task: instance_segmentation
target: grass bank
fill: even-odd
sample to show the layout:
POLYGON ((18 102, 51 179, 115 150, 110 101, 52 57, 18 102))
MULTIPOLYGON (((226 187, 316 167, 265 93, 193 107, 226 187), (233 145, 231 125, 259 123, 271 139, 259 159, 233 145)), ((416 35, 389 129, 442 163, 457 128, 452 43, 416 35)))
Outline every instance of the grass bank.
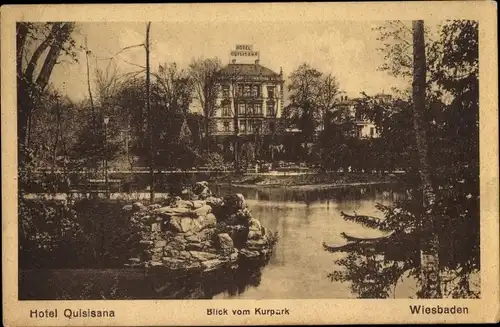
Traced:
POLYGON ((306 189, 331 188, 348 186, 367 185, 393 183, 401 181, 401 177, 387 174, 383 175, 364 173, 350 173, 324 172, 326 173, 295 175, 245 175, 241 176, 229 175, 214 178, 214 182, 242 187, 283 187, 308 190, 306 189))

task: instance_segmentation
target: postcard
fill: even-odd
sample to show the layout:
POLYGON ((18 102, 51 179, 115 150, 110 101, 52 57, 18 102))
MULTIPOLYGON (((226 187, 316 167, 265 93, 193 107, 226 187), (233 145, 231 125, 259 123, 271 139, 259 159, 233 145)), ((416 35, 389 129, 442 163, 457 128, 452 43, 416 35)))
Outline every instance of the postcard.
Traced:
POLYGON ((433 323, 499 322, 499 224, 497 6, 491 1, 420 2, 264 3, 65 5, 10 5, 1 8, 3 312, 5 326, 104 326, 433 323))

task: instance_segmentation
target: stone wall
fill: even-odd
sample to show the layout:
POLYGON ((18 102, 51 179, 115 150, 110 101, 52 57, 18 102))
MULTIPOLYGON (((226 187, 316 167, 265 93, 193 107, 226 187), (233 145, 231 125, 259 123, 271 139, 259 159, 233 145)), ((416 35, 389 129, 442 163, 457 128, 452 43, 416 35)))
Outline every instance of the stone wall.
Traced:
POLYGON ((132 212, 131 223, 139 227, 141 235, 141 247, 138 257, 131 259, 127 266, 161 267, 173 270, 195 270, 208 271, 224 267, 237 265, 239 260, 250 260, 268 257, 278 236, 272 233, 262 226, 259 220, 253 217, 245 202, 244 197, 240 194, 227 195, 222 198, 214 197, 206 182, 199 182, 183 192, 184 199, 179 197, 171 198, 168 204, 163 206, 156 204, 147 207, 138 202, 123 208, 132 212))

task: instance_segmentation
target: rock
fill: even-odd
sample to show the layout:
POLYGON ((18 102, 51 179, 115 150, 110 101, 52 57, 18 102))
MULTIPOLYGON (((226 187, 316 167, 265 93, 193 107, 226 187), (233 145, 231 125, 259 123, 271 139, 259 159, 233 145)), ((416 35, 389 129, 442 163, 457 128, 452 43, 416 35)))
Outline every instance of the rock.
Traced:
POLYGON ((192 257, 200 261, 204 261, 216 259, 217 257, 217 255, 212 253, 196 251, 190 251, 189 253, 191 256, 192 257))
POLYGON ((223 266, 225 262, 219 259, 215 259, 213 260, 203 261, 202 264, 203 268, 204 266, 204 271, 211 271, 219 268, 223 266))
POLYGON ((193 219, 186 217, 182 217, 180 223, 182 232, 195 232, 195 233, 201 230, 201 226, 199 222, 195 219, 193 219))
POLYGON ((249 219, 249 223, 248 228, 249 226, 248 238, 249 240, 254 239, 260 239, 262 236, 262 227, 260 221, 254 218, 249 219))
POLYGON ((180 252, 181 251, 170 248, 165 248, 163 252, 164 256, 173 257, 178 257, 180 256, 180 252))
POLYGON ((160 252, 156 252, 152 254, 152 260, 155 261, 160 261, 162 257, 162 253, 160 252))
POLYGON ((182 197, 176 196, 172 198, 167 201, 168 206, 172 207, 176 207, 178 202, 182 200, 181 198, 182 197))
POLYGON ((146 210, 146 207, 140 202, 136 202, 132 204, 132 209, 135 211, 141 211, 146 210))
POLYGON ((161 208, 161 205, 159 204, 150 204, 152 205, 148 205, 147 208, 147 209, 151 210, 155 210, 161 208))
POLYGON ((239 255, 239 251, 235 248, 233 252, 230 254, 229 259, 229 260, 233 262, 237 260, 239 255))
POLYGON ((269 245, 265 239, 259 239, 257 240, 248 240, 246 245, 248 250, 260 250, 269 245))
POLYGON ((153 246, 151 245, 153 245, 153 241, 149 240, 140 240, 140 242, 139 243, 143 245, 153 246))
POLYGON ((196 201, 191 201, 192 203, 192 209, 196 209, 195 210, 204 206, 205 205, 207 205, 206 201, 200 200, 194 200, 196 201))
POLYGON ((173 240, 179 242, 183 243, 183 244, 187 243, 186 239, 185 238, 188 233, 181 233, 183 234, 178 234, 174 236, 173 240))
POLYGON ((164 252, 164 248, 162 247, 156 247, 154 248, 153 248, 150 250, 151 254, 156 253, 162 253, 164 252))
POLYGON ((186 261, 178 258, 166 257, 162 257, 164 258, 161 258, 164 265, 170 269, 176 270, 180 269, 185 268, 186 264, 186 261))
POLYGON ((268 231, 266 227, 264 226, 262 226, 261 229, 261 234, 263 238, 268 238, 270 236, 268 231))
POLYGON ((160 223, 153 223, 151 226, 151 231, 153 232, 157 232, 161 231, 160 223))
POLYGON ((196 243, 188 243, 185 247, 186 250, 189 251, 199 251, 203 250, 203 244, 200 242, 196 243))
POLYGON ((194 215, 190 209, 189 208, 177 207, 164 207, 154 210, 154 213, 165 216, 170 216, 168 217, 177 216, 192 216, 194 215))
POLYGON ((243 195, 238 193, 239 194, 233 194, 225 196, 223 202, 224 200, 224 205, 228 210, 229 214, 237 212, 237 211, 245 208, 246 207, 246 203, 244 198, 243 195))
POLYGON ((193 194, 199 199, 207 199, 207 198, 212 196, 212 194, 209 188, 208 187, 208 182, 204 181, 200 182, 197 182, 193 187, 193 194))
POLYGON ((204 228, 204 229, 200 231, 197 235, 199 237, 200 241, 205 241, 212 240, 215 234, 215 228, 204 228))
POLYGON ((200 243, 201 241, 199 237, 196 235, 195 234, 185 237, 186 241, 190 242, 191 243, 200 243))
POLYGON ((217 220, 215 216, 211 212, 201 219, 199 219, 199 221, 201 225, 201 229, 215 227, 217 223, 217 220))
POLYGON ((203 249, 202 247, 203 252, 213 253, 216 254, 217 252, 214 246, 213 242, 209 241, 206 241, 202 243, 203 249))
POLYGON ((186 245, 186 244, 177 240, 174 240, 169 243, 168 244, 165 248, 166 251, 170 250, 174 250, 181 251, 185 249, 186 245))
POLYGON ((134 262, 139 262, 142 261, 138 258, 129 258, 129 261, 134 262))
POLYGON ((133 210, 133 205, 129 204, 125 205, 122 207, 122 210, 126 211, 130 211, 133 210))
POLYGON ((158 248, 165 247, 167 244, 168 243, 164 240, 159 240, 161 241, 156 241, 155 243, 155 247, 158 248))
POLYGON ((182 232, 182 228, 180 223, 180 219, 177 217, 172 217, 168 223, 167 224, 167 229, 171 230, 175 232, 182 232))
POLYGON ((260 256, 260 255, 259 251, 251 251, 247 249, 241 249, 239 252, 240 256, 244 257, 245 258, 255 258, 260 256))
POLYGON ((234 225, 232 226, 228 225, 227 227, 226 225, 227 232, 233 240, 234 246, 238 248, 242 248, 246 246, 246 244, 248 237, 248 227, 243 225, 234 225))
POLYGON ((153 261, 148 264, 151 266, 156 267, 163 266, 163 263, 158 261, 153 261))
POLYGON ((212 212, 212 207, 208 205, 205 205, 195 210, 196 214, 199 216, 205 216, 212 212))
POLYGON ((191 255, 190 252, 183 250, 185 251, 180 251, 179 256, 184 259, 189 259, 193 257, 191 255))
POLYGON ((193 209, 193 205, 192 201, 186 200, 179 200, 178 202, 177 200, 176 207, 178 208, 182 208, 193 209))
POLYGON ((195 183, 205 187, 209 187, 207 186, 209 185, 207 181, 202 181, 195 183))
POLYGON ((234 248, 233 240, 231 238, 227 233, 222 233, 217 235, 217 246, 219 251, 224 255, 228 255, 233 252, 234 248))
POLYGON ((223 206, 224 202, 223 199, 214 197, 208 197, 205 201, 206 204, 211 206, 212 208, 216 207, 220 207, 223 206))

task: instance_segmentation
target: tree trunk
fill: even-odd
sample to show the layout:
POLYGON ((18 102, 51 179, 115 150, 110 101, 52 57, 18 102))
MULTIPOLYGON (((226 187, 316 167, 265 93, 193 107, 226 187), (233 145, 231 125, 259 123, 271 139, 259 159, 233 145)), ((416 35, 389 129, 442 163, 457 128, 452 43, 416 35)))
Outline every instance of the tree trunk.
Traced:
POLYGON ((207 154, 210 154, 210 143, 209 126, 209 122, 210 124, 209 118, 210 117, 206 116, 204 118, 204 135, 203 140, 207 154))
POLYGON ((420 219, 420 269, 421 267, 420 280, 421 288, 418 294, 420 298, 441 298, 440 280, 439 271, 439 241, 435 226, 436 221, 433 211, 436 196, 432 184, 430 176, 430 167, 428 159, 428 150, 426 130, 423 118, 423 113, 425 109, 426 81, 426 65, 424 31, 424 25, 423 21, 413 21, 413 54, 414 58, 413 83, 413 123, 419 159, 419 172, 421 180, 421 185, 423 201, 423 206, 422 215, 420 219))
POLYGON ((69 38, 74 28, 74 23, 54 23, 50 34, 39 46, 35 51, 24 73, 22 71, 22 57, 28 32, 28 27, 24 24, 19 24, 17 31, 16 61, 18 65, 17 70, 18 76, 17 80, 18 84, 18 136, 19 144, 26 144, 27 140, 27 126, 33 111, 37 104, 41 94, 47 85, 52 71, 62 50, 63 46, 69 38), (49 46, 49 51, 35 81, 33 74, 36 70, 36 66, 39 59, 49 46))
POLYGON ((239 150, 240 152, 239 139, 239 118, 238 105, 237 96, 238 94, 236 88, 237 88, 237 84, 233 76, 232 87, 233 100, 234 110, 234 116, 233 120, 234 128, 234 156, 235 174, 241 174, 240 159, 240 155, 239 150))
POLYGON ((146 32, 146 82, 146 102, 148 122, 149 155, 150 183, 150 200, 153 204, 155 193, 154 167, 153 158, 153 134, 152 117, 150 99, 150 27, 151 23, 148 21, 146 32))

